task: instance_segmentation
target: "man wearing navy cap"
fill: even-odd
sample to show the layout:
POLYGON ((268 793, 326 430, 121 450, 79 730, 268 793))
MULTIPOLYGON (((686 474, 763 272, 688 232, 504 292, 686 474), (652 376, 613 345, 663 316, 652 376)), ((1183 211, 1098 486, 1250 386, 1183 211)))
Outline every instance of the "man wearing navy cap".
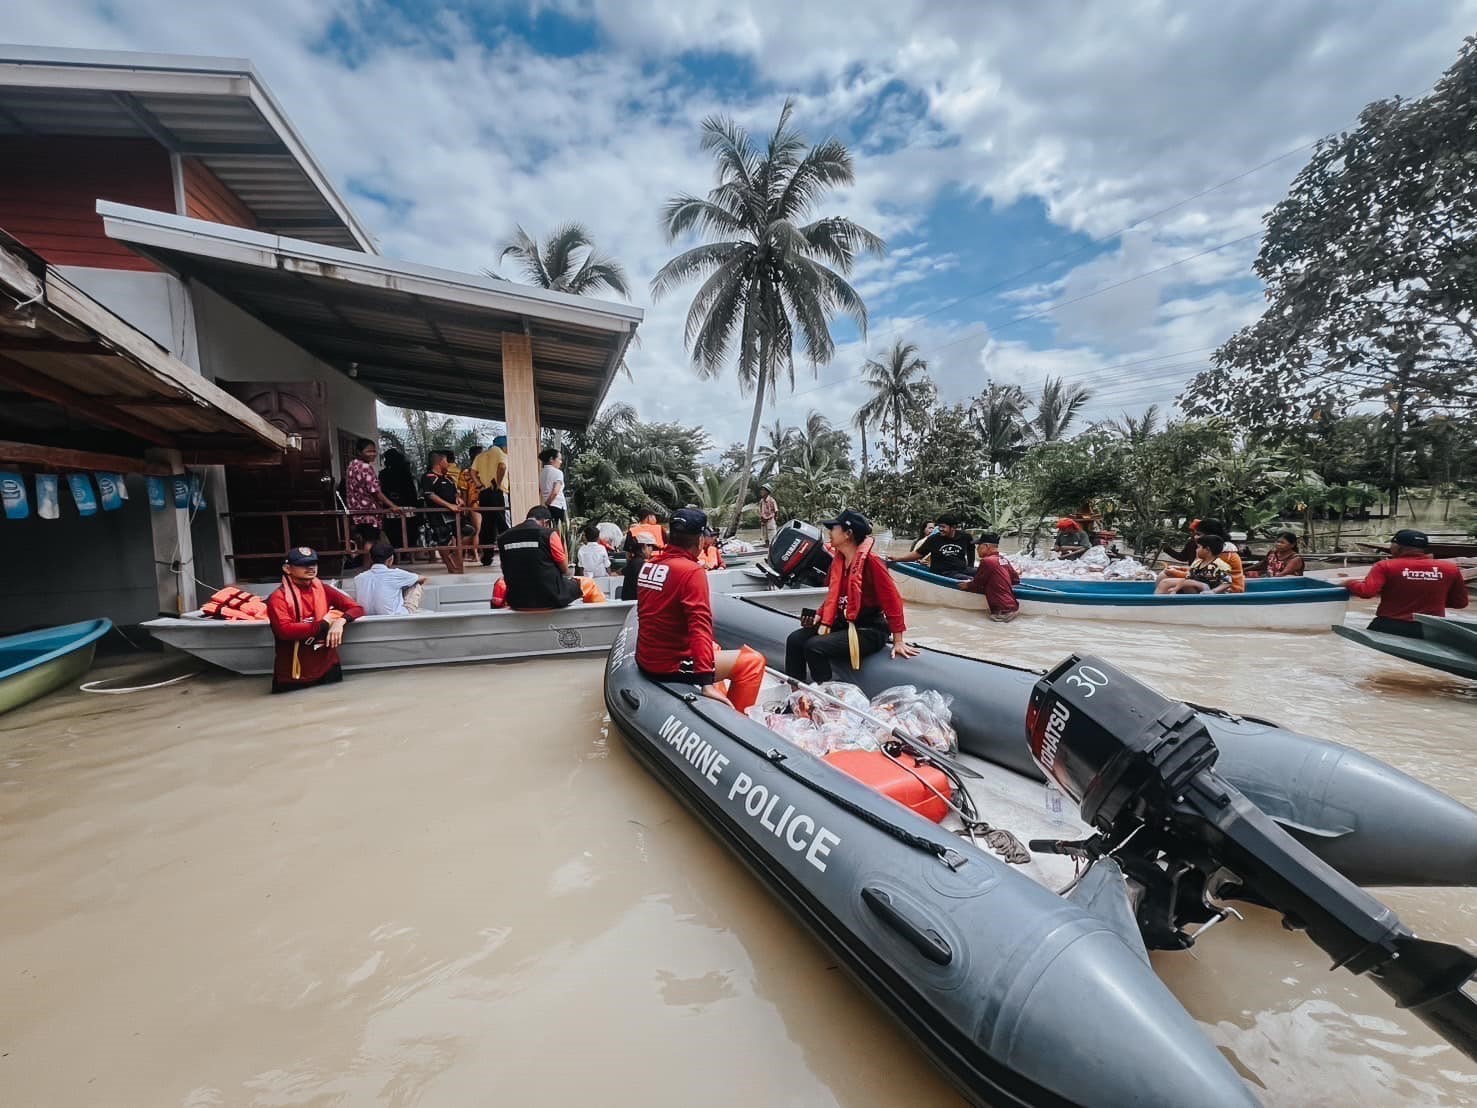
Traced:
POLYGON ((351 598, 318 579, 318 555, 314 549, 305 546, 290 549, 284 564, 281 586, 267 599, 268 618, 276 642, 274 658, 272 692, 282 692, 340 681, 342 676, 338 652, 346 624, 365 615, 363 608, 351 598))
POLYGON ((635 660, 643 673, 655 680, 698 687, 704 696, 725 702, 742 712, 756 701, 764 677, 765 657, 747 646, 735 651, 718 651, 714 638, 708 575, 697 559, 702 533, 707 530, 707 515, 699 509, 679 509, 670 518, 666 545, 647 560, 637 574, 638 631, 635 660))
POLYGON ((1362 580, 1344 580, 1344 587, 1355 596, 1367 599, 1380 598, 1376 614, 1368 630, 1416 638, 1424 638, 1423 626, 1414 618, 1417 613, 1444 617, 1448 608, 1463 609, 1469 604, 1468 590, 1461 569, 1454 562, 1434 559, 1430 551, 1430 542, 1426 533, 1413 529, 1403 529, 1396 532, 1389 547, 1390 557, 1376 563, 1362 580))

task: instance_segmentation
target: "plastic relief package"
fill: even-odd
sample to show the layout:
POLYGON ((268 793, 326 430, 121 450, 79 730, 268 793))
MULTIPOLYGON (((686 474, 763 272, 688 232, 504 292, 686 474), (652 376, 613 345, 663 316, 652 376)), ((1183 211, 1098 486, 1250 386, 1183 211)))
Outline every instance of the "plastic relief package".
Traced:
POLYGON ((943 753, 954 754, 958 749, 957 735, 951 724, 952 714, 951 710, 952 698, 934 690, 919 691, 914 685, 903 685, 886 689, 871 700, 871 712, 926 746, 943 753))
POLYGON ((1108 567, 1111 561, 1107 550, 1104 546, 1093 545, 1077 561, 1082 565, 1091 569, 1101 571, 1108 567))
MULTIPOLYGON (((756 705, 746 710, 748 716, 800 748, 821 757, 835 750, 853 749, 878 750, 882 741, 873 727, 854 713, 801 690, 795 690, 787 698, 783 710, 778 711, 756 705)), ((860 688, 844 682, 827 682, 816 687, 822 691, 862 710, 869 709, 869 701, 860 688)))

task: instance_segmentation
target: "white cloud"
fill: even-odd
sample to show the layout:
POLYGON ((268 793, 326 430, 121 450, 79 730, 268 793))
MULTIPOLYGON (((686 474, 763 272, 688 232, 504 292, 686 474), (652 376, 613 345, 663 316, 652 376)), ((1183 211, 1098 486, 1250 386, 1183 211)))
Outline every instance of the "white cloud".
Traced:
MULTIPOLYGON (((1216 252, 1098 295, 1094 291, 1253 230, 1304 160, 1299 154, 1173 209, 1055 280, 996 294, 1019 314, 1085 296, 1053 311, 1055 347, 928 315, 945 284, 958 244, 924 238, 926 209, 947 188, 992 201, 997 212, 1020 198, 1038 199, 1056 225, 1100 238, 1351 121, 1368 99, 1422 90, 1454 57, 1477 12, 1477 2, 1331 6, 1302 2, 1187 7, 1154 0, 1110 5, 946 5, 917 0, 856 0, 844 7, 782 0, 698 0, 662 5, 609 0, 537 0, 599 21, 608 49, 575 57, 541 56, 513 36, 484 44, 454 15, 409 21, 384 5, 351 0, 194 3, 185 19, 174 0, 135 0, 127 5, 55 0, 8 11, 5 37, 27 43, 250 56, 336 181, 360 181, 393 203, 354 199, 387 254, 472 271, 494 264, 496 247, 517 222, 536 234, 572 217, 588 223, 602 247, 624 261, 639 291, 670 253, 656 222, 660 202, 675 192, 707 189, 712 167, 696 145, 702 116, 724 110, 764 132, 787 92, 796 95, 799 124, 812 136, 857 130, 857 182, 825 205, 882 233, 898 246, 885 261, 864 260, 855 275, 874 312, 870 343, 844 341, 819 390, 803 381, 776 411, 792 419, 816 405, 844 424, 860 399, 855 370, 897 332, 919 344, 951 400, 978 391, 986 372, 1034 383, 1045 372, 1101 377, 1104 406, 1164 389, 1174 358, 1142 366, 1131 381, 1113 365, 1217 343, 1257 311, 1257 298, 1225 283, 1245 276, 1254 242, 1216 252), (693 83, 682 52, 726 50, 749 59, 760 86, 723 100, 693 83), (348 31, 352 64, 312 49, 338 19, 348 31)), ((686 290, 651 308, 632 362, 637 381, 617 383, 613 396, 634 401, 646 417, 704 422, 720 444, 746 434, 749 405, 731 379, 698 383, 681 345, 686 290)))

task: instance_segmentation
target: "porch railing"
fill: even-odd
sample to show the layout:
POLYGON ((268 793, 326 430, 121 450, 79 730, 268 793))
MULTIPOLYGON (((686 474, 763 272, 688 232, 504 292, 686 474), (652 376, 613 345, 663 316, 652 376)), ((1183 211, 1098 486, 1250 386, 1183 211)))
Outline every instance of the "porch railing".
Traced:
POLYGON ((506 509, 458 507, 454 510, 416 507, 378 513, 352 512, 341 509, 227 512, 221 514, 221 518, 229 521, 275 519, 280 522, 282 549, 272 551, 233 552, 224 556, 239 568, 241 563, 254 562, 282 563, 290 550, 305 543, 293 541, 293 520, 333 520, 338 547, 329 549, 314 547, 321 557, 347 557, 361 553, 353 545, 354 515, 378 514, 383 518, 382 530, 395 547, 398 559, 407 554, 432 553, 439 556, 449 573, 460 574, 465 571, 464 556, 468 549, 476 550, 479 544, 474 541, 456 541, 446 544, 424 544, 409 541, 413 535, 418 538, 420 529, 412 523, 416 516, 443 516, 454 513, 453 540, 461 540, 462 516, 470 516, 474 511, 485 514, 506 509), (404 530, 396 524, 404 520, 404 530), (397 535, 405 543, 395 542, 397 535))

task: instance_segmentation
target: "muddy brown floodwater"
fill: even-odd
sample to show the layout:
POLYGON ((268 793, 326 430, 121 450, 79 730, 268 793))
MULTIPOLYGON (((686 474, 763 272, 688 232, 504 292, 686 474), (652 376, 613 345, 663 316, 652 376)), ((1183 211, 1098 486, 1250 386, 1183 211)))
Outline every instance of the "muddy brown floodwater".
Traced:
MULTIPOLYGON (((0 718, 0 1101, 7 1105, 843 1105, 960 1103, 919 1052, 746 871, 632 761, 603 717, 600 658, 353 674, 339 687, 269 698, 263 681, 209 673, 179 686, 117 697, 64 692, 0 718)), ((1076 649, 1102 653, 1171 694, 1251 711, 1357 746, 1476 804, 1477 784, 1469 770, 1477 688, 1372 653, 1333 637, 1023 620, 1004 628, 948 611, 916 609, 911 615, 918 640, 1041 667, 1076 649)), ((1270 1105, 1477 1104, 1474 1068, 1365 981, 1327 971, 1327 958, 1264 912, 1220 926, 1191 954, 1155 956, 1159 972, 1270 1105)), ((1477 890, 1390 891, 1381 895, 1422 934, 1477 947, 1477 890)), ((120 678, 145 666, 93 671, 120 678)))

